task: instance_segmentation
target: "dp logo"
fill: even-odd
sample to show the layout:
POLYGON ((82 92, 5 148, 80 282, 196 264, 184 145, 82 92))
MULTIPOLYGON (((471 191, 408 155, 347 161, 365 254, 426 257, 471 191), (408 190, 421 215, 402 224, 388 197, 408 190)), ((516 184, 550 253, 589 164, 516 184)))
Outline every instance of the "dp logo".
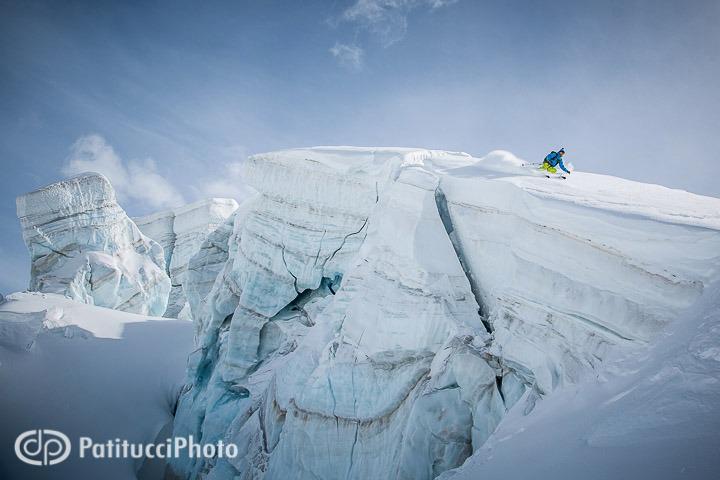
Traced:
POLYGON ((28 464, 37 466, 54 465, 62 462, 69 456, 71 449, 71 444, 69 438, 64 434, 55 430, 43 429, 41 430, 32 430, 24 432, 18 436, 15 442, 15 453, 20 460, 28 464))

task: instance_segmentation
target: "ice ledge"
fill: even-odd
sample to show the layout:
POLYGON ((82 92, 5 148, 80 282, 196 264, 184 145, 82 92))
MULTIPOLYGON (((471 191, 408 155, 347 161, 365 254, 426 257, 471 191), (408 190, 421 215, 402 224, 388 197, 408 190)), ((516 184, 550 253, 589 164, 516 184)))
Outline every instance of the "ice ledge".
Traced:
POLYGON ((457 168, 473 164, 477 160, 467 153, 463 152, 454 152, 421 148, 391 147, 363 147, 341 146, 315 146, 317 147, 299 148, 276 151, 254 155, 249 158, 249 162, 268 161, 275 162, 279 161, 293 163, 300 161, 309 161, 317 163, 342 173, 349 173, 361 167, 363 171, 374 167, 381 168, 388 163, 394 163, 397 167, 412 166, 421 166, 431 162, 442 168, 457 168))
POLYGON ((493 179, 498 188, 508 183, 536 197, 568 203, 667 223, 720 230, 720 199, 662 186, 629 180, 612 176, 575 171, 567 180, 546 179, 531 163, 503 150, 493 151, 480 158, 467 153, 421 148, 387 147, 317 146, 282 150, 254 155, 248 158, 248 170, 252 171, 259 164, 265 162, 299 168, 313 168, 317 165, 324 167, 315 171, 318 175, 323 171, 338 174, 373 174, 384 173, 393 180, 399 176, 399 171, 408 167, 420 167, 443 176, 443 181, 463 180, 475 185, 468 192, 477 194, 480 182, 493 179))
POLYGON ((59 212, 67 214, 78 213, 99 208, 116 203, 115 193, 109 181, 104 175, 94 172, 87 172, 58 182, 52 183, 35 190, 19 196, 16 199, 17 214, 21 221, 29 217, 40 218, 45 215, 55 215, 59 212))

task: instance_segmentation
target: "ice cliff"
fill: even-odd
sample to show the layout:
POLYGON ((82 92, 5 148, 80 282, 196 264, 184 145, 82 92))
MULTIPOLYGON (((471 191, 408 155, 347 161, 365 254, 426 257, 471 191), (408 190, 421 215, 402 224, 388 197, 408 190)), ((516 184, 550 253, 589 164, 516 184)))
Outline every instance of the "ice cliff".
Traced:
POLYGON ((186 294, 183 290, 189 260, 199 249, 210 233, 215 230, 229 218, 238 206, 236 200, 224 198, 212 198, 192 203, 172 210, 165 211, 133 219, 137 225, 144 234, 158 242, 164 249, 167 272, 170 277, 172 286, 165 317, 178 317, 186 306, 186 294))
POLYGON ((165 311, 171 283, 166 273, 162 249, 159 244, 143 235, 118 204, 112 187, 104 175, 88 173, 52 184, 17 198, 17 213, 21 224, 23 237, 31 256, 31 279, 29 289, 33 291, 62 294, 85 303, 141 314, 160 315, 165 311))
POLYGON ((220 438, 239 444, 241 456, 227 460, 177 459, 172 468, 184 478, 373 478, 430 479, 459 466, 487 441, 510 409, 528 414, 549 393, 598 372, 607 358, 646 347, 665 326, 699 301, 706 287, 720 278, 720 200, 600 175, 575 173, 566 181, 538 176, 508 152, 494 152, 479 160, 467 154, 417 149, 326 147, 253 155, 246 164, 246 179, 260 193, 207 238, 188 265, 185 287, 196 330, 196 348, 189 359, 188 382, 180 400, 173 433, 212 442, 220 438))

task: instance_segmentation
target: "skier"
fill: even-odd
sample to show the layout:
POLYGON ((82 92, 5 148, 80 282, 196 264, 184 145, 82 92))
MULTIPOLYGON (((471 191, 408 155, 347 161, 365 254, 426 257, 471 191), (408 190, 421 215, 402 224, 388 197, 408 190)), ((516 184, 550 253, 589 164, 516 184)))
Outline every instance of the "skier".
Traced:
POLYGON ((543 162, 540 167, 541 170, 544 170, 550 173, 557 173, 557 169, 554 167, 558 166, 565 172, 568 174, 572 173, 564 166, 562 158, 565 153, 564 148, 561 148, 558 152, 553 151, 546 156, 543 162))

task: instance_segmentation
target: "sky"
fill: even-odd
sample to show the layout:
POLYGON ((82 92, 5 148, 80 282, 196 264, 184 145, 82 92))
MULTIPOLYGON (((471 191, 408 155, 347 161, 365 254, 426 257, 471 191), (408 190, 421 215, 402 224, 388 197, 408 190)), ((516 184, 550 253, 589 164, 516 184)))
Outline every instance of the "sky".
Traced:
POLYGON ((540 161, 548 151, 564 146, 575 169, 619 176, 720 197, 720 2, 713 0, 609 0, 599 1, 481 0, 173 1, 0 1, 0 293, 26 289, 29 277, 29 260, 15 212, 15 196, 83 170, 103 171, 112 179, 122 205, 132 217, 210 196, 242 197, 247 191, 243 184, 241 163, 251 153, 314 145, 411 146, 463 151, 479 156, 500 148, 531 161, 540 161))

